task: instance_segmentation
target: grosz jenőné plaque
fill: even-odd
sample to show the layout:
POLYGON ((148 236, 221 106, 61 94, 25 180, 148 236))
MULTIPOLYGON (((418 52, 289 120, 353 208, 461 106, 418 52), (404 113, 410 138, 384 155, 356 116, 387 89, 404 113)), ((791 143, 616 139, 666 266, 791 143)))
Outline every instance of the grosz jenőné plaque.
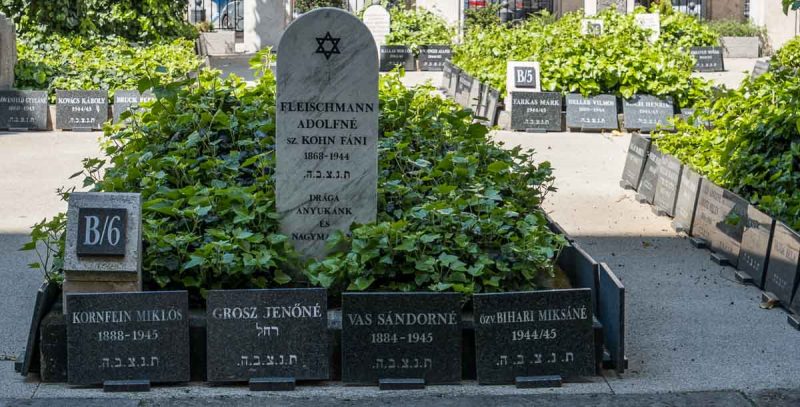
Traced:
POLYGON ((56 92, 56 128, 68 130, 86 130, 101 129, 103 125, 108 119, 108 108, 109 104, 107 91, 62 91, 60 90, 56 92))
POLYGON ((457 293, 418 293, 343 293, 342 301, 342 382, 354 384, 377 384, 380 379, 424 379, 426 384, 438 384, 457 383, 461 378, 461 295, 457 293))
POLYGON ((670 120, 674 115, 674 104, 671 100, 650 95, 634 95, 632 98, 623 100, 624 125, 626 129, 637 129, 645 132, 649 132, 657 128, 668 129, 674 128, 670 120))
POLYGON ((713 72, 724 71, 724 60, 722 47, 690 47, 690 53, 696 62, 695 65, 694 70, 700 72, 713 72))
POLYGON ((764 290, 775 294, 784 305, 789 305, 796 287, 797 287, 800 269, 800 235, 781 222, 777 222, 775 228, 770 251, 769 260, 766 279, 764 285, 764 290))
POLYGON ((421 71, 442 71, 444 68, 444 63, 452 57, 452 50, 450 46, 444 45, 429 45, 425 46, 421 46, 419 51, 419 63, 421 71))
POLYGON ((0 129, 47 130, 48 106, 47 91, 31 91, 9 90, 2 90, 0 93, 0 129))
POLYGON ((568 128, 600 130, 613 130, 618 128, 617 103, 617 98, 613 95, 601 95, 586 97, 579 94, 567 94, 565 99, 566 101, 566 119, 568 128))
POLYGON ((477 376, 479 384, 512 384, 517 377, 557 375, 567 378, 590 376, 595 372, 593 321, 591 289, 568 289, 525 292, 478 294, 474 295, 477 376))
POLYGON ((207 380, 213 382, 227 382, 246 381, 254 378, 291 377, 297 380, 325 380, 329 378, 329 345, 327 329, 327 296, 325 288, 307 289, 227 290, 212 290, 208 292, 207 307, 207 380))
POLYGON ((290 239, 298 251, 305 256, 319 258, 325 255, 325 241, 334 230, 347 231, 352 223, 367 223, 375 221, 377 209, 378 78, 377 51, 373 38, 366 26, 355 16, 339 9, 323 8, 305 14, 293 22, 284 33, 280 41, 277 64, 276 165, 276 206, 281 219, 281 229, 290 239))
POLYGON ((622 180, 621 184, 626 188, 633 189, 637 189, 639 185, 644 169, 651 142, 650 138, 641 136, 640 134, 634 133, 631 137, 625 164, 623 171, 622 180))
POLYGON ((78 208, 78 231, 77 256, 124 256, 126 251, 127 235, 127 210, 123 208, 78 208))
POLYGON ((555 92, 525 92, 517 91, 511 93, 511 125, 513 130, 552 131, 560 131, 562 122, 562 94, 555 92))
POLYGON ((673 226, 677 231, 686 233, 687 235, 692 236, 693 232, 692 226, 694 221, 695 214, 695 210, 698 198, 701 181, 700 175, 690 168, 684 165, 681 175, 681 179, 675 208, 673 226))
POLYGON ((166 291, 162 292, 73 294, 66 295, 67 312, 68 383, 76 385, 98 384, 111 380, 148 380, 152 382, 185 382, 190 380, 188 309, 188 295, 186 291, 166 291))

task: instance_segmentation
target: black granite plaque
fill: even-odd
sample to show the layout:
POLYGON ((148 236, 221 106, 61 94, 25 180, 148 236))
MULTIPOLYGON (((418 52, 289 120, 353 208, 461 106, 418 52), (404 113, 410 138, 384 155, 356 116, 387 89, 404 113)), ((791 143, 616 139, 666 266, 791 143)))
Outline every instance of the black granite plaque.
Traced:
POLYGON ((753 70, 751 74, 751 79, 755 79, 759 77, 770 70, 770 60, 757 60, 753 70))
POLYGON ((650 95, 634 95, 632 98, 623 100, 623 108, 625 128, 629 130, 633 129, 637 129, 643 132, 649 132, 657 128, 666 129, 673 129, 674 127, 670 121, 675 112, 673 101, 667 98, 661 98, 650 95))
POLYGON ((535 66, 515 66, 513 74, 514 76, 514 83, 517 88, 531 88, 533 89, 538 88, 538 84, 537 79, 538 77, 535 66))
POLYGON ((590 289, 570 289, 526 292, 480 294, 473 295, 474 304, 477 377, 479 384, 513 384, 516 377, 558 375, 567 379, 593 375, 595 371, 593 320, 590 289))
POLYGON ((568 277, 574 288, 587 288, 591 290, 591 301, 593 312, 597 314, 597 300, 596 296, 599 278, 598 273, 599 264, 577 243, 571 243, 563 248, 557 259, 558 265, 568 277))
POLYGON ((463 73, 461 69, 454 65, 453 69, 453 73, 448 84, 447 94, 452 98, 457 101, 458 89, 459 78, 463 73))
POLYGON ((66 294, 67 308, 68 383, 76 385, 99 384, 109 380, 148 380, 152 382, 187 382, 190 378, 188 305, 188 295, 186 291, 163 291, 159 292, 73 294, 66 294))
POLYGON ((472 102, 471 97, 472 89, 474 80, 473 77, 466 73, 461 72, 458 77, 458 81, 456 87, 455 97, 455 101, 463 107, 465 108, 469 108, 472 102))
POLYGON ((444 45, 428 45, 420 47, 419 58, 420 71, 442 71, 444 67, 444 62, 448 60, 452 57, 452 50, 450 46, 444 45))
POLYGON ((798 284, 798 269, 800 261, 800 235, 781 222, 777 222, 774 231, 767 269, 767 274, 764 286, 764 290, 775 294, 783 304, 790 304, 792 299, 793 294, 798 284))
POLYGON ((773 233, 775 225, 774 219, 755 208, 753 205, 748 205, 747 214, 747 222, 742 237, 738 266, 738 269, 748 274, 753 280, 753 284, 759 287, 763 287, 765 277, 767 270, 767 262, 773 233))
POLYGON ((24 357, 20 370, 21 376, 27 376, 33 366, 38 364, 40 354, 39 343, 39 330, 41 322, 50 310, 58 297, 60 293, 59 283, 50 283, 44 282, 37 292, 36 299, 34 305, 24 357))
POLYGON ((696 62, 695 63, 694 70, 700 72, 714 72, 725 71, 722 47, 692 47, 689 52, 694 58, 696 62))
POLYGON ((450 82, 453 78, 454 70, 454 65, 448 60, 443 63, 442 73, 443 71, 442 78, 442 82, 439 88, 448 96, 453 96, 449 92, 450 86, 450 82))
POLYGON ((513 130, 554 131, 561 131, 562 94, 555 92, 511 92, 511 99, 512 106, 511 111, 511 126, 513 130))
POLYGON ((122 113, 134 109, 138 109, 140 103, 155 100, 155 95, 151 92, 146 92, 142 94, 137 91, 132 91, 120 90, 115 92, 113 108, 114 123, 118 123, 120 121, 122 113))
POLYGON ((84 130, 101 129, 104 122, 108 121, 108 96, 107 91, 57 91, 56 118, 56 128, 67 130, 84 130))
POLYGON ((637 189, 639 199, 651 204, 653 203, 658 182, 659 166, 662 155, 655 145, 651 145, 650 151, 648 153, 648 158, 645 164, 645 168, 641 178, 640 183, 637 189))
POLYGON ((408 47, 399 45, 380 45, 380 72, 387 72, 392 70, 399 66, 408 71, 415 71, 416 69, 414 57, 411 51, 408 47))
POLYGON ((670 217, 674 216, 675 207, 677 200, 682 168, 681 162, 673 156, 668 154, 663 154, 659 162, 658 168, 659 174, 654 197, 654 205, 658 210, 662 211, 670 217))
POLYGON ((77 256, 107 256, 124 257, 127 241, 127 210, 123 208, 79 208, 78 220, 77 256))
POLYGON ((47 123, 49 108, 48 104, 47 91, 41 91, 1 90, 0 93, 0 129, 27 130, 47 130, 47 123))
POLYGON ((649 152, 651 141, 650 137, 644 137, 639 134, 635 133, 631 135, 631 139, 622 176, 622 183, 624 187, 632 189, 637 189, 644 171, 647 155, 649 152))
POLYGON ((426 384, 458 383, 461 378, 461 295, 456 293, 343 293, 342 298, 342 382, 354 384, 377 384, 380 379, 424 379, 426 384))
POLYGON ((601 263, 599 267, 598 312, 598 318, 603 326, 604 343, 609 352, 614 369, 619 373, 623 373, 625 366, 625 289, 623 284, 605 263, 601 263))
POLYGON ((566 94, 566 109, 567 127, 578 129, 607 130, 613 130, 618 128, 617 103, 617 98, 613 95, 600 95, 589 97, 584 97, 579 94, 566 94))
POLYGON ((675 207, 673 226, 677 231, 683 232, 690 236, 693 236, 693 227, 696 206, 700 190, 701 180, 700 175, 690 168, 684 165, 682 171, 678 194, 675 207))
POLYGON ((706 240, 714 252, 723 257, 735 268, 738 263, 741 240, 747 218, 747 210, 748 202, 740 197, 704 179, 701 184, 693 226, 693 235, 706 240))
POLYGON ((207 380, 213 382, 225 382, 246 381, 252 378, 277 377, 292 377, 298 380, 329 380, 329 347, 327 331, 327 295, 325 289, 272 289, 268 290, 213 290, 208 292, 207 307, 207 380))

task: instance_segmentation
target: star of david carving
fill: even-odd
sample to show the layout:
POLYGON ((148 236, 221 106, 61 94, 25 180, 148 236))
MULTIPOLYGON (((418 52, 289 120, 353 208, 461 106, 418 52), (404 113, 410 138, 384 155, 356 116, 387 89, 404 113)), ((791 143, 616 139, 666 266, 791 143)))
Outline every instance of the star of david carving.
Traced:
POLYGON ((325 36, 321 38, 316 38, 317 44, 318 42, 318 47, 315 53, 323 54, 327 61, 334 54, 340 54, 340 49, 339 51, 338 44, 341 38, 333 38, 328 31, 325 36), (331 43, 330 49, 326 49, 325 45, 326 41, 331 43))

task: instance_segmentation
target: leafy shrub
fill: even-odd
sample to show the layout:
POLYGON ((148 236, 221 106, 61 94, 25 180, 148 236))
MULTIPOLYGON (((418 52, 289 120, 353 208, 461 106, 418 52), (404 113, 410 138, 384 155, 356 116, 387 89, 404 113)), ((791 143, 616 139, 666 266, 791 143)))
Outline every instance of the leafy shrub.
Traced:
POLYGON ((396 7, 391 9, 390 13, 391 17, 391 29, 390 33, 386 38, 387 45, 404 45, 409 46, 414 53, 418 53, 419 47, 425 45, 447 45, 452 43, 455 32, 443 19, 423 9, 405 9, 400 7, 396 7))
POLYGON ((658 136, 657 145, 664 151, 677 156, 716 183, 738 193, 763 210, 794 228, 800 230, 800 191, 797 187, 800 183, 800 132, 797 124, 800 120, 800 101, 797 97, 800 92, 800 80, 793 71, 768 72, 754 80, 745 80, 741 88, 734 91, 728 91, 711 104, 707 113, 700 113, 700 118, 710 121, 713 128, 707 129, 686 123, 679 123, 675 134, 664 133, 658 136))
POLYGON ((783 68, 792 69, 796 69, 800 68, 800 37, 795 37, 795 38, 785 43, 782 48, 777 51, 770 61, 771 69, 779 69, 783 68))
POLYGON ((94 37, 119 36, 135 41, 169 40, 178 37, 192 38, 197 36, 194 27, 185 22, 188 3, 184 0, 0 0, 0 11, 13 18, 18 25, 17 29, 21 33, 37 33, 41 36, 48 36, 54 33, 94 37))
POLYGON ((465 18, 464 25, 466 30, 469 30, 473 28, 489 28, 489 27, 501 24, 499 13, 502 7, 497 3, 489 3, 486 7, 472 8, 465 11, 465 18))
POLYGON ((710 29, 714 31, 718 36, 737 37, 762 37, 765 32, 765 28, 756 25, 749 21, 729 20, 712 20, 707 23, 710 29))
MULTIPOLYGON (((488 138, 488 129, 472 122, 471 116, 452 102, 433 96, 430 86, 407 91, 397 77, 384 77, 380 86, 379 195, 377 223, 352 226, 352 238, 336 233, 329 242, 334 248, 329 258, 301 263, 286 236, 280 234, 275 206, 274 182, 275 80, 264 61, 255 64, 261 77, 256 87, 247 87, 239 78, 220 79, 218 72, 202 71, 198 78, 156 88, 157 99, 135 115, 129 128, 107 127, 106 158, 84 160, 85 185, 102 192, 140 191, 143 198, 144 274, 149 288, 187 288, 197 301, 207 289, 300 285, 304 279, 337 290, 447 290, 465 293, 534 288, 553 272, 553 262, 565 240, 549 231, 540 204, 554 182, 549 164, 534 165, 530 152, 503 149, 488 138)), ((63 231, 63 224, 42 222, 26 248, 63 231)), ((56 247, 55 258, 61 258, 64 249, 56 247)), ((143 80, 142 87, 155 85, 143 80)))
POLYGON ((705 81, 691 78, 694 62, 688 54, 674 47, 650 44, 647 40, 647 33, 634 23, 632 16, 606 10, 597 17, 603 19, 606 32, 603 36, 581 36, 581 21, 583 14, 570 13, 551 25, 544 19, 532 19, 514 27, 494 26, 469 31, 463 44, 455 48, 454 62, 470 74, 504 92, 506 76, 506 60, 522 61, 531 60, 539 61, 542 67, 541 78, 543 90, 563 92, 579 92, 587 95, 603 93, 611 93, 627 98, 636 93, 645 93, 662 96, 672 96, 680 106, 693 105, 694 101, 705 96, 707 85, 705 81))
POLYGON ((663 47, 670 47, 683 49, 687 50, 692 47, 709 46, 715 46, 719 44, 719 35, 712 28, 698 20, 698 18, 675 10, 671 8, 660 9, 661 31, 659 42, 663 47))
POLYGON ((16 78, 15 87, 21 89, 47 89, 53 101, 56 90, 76 90, 107 89, 112 94, 119 89, 136 89, 141 79, 159 75, 164 81, 171 81, 186 77, 188 72, 198 69, 200 61, 194 53, 193 42, 183 39, 146 46, 137 46, 117 37, 100 40, 77 36, 66 36, 52 35, 47 42, 24 36, 17 42, 18 62, 15 68, 16 78))
POLYGON ((342 8, 345 3, 343 0, 297 0, 295 4, 295 8, 296 12, 301 13, 305 13, 317 8, 324 7, 329 7, 342 8))

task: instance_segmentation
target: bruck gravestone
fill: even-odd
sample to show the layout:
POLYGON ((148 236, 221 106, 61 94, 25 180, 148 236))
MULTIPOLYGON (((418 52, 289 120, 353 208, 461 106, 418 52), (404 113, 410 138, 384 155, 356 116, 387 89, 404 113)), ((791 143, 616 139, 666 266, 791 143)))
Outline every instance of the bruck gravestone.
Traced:
POLYGON ((27 91, 5 90, 0 92, 0 129, 27 130, 47 130, 47 122, 49 109, 48 104, 47 91, 27 91))
POLYGON ((119 90, 114 93, 113 114, 114 123, 118 123, 121 119, 121 114, 127 111, 138 109, 140 103, 155 100, 155 95, 151 92, 146 92, 143 94, 135 90, 119 90))
POLYGON ((390 32, 390 24, 391 18, 389 13, 383 6, 375 4, 370 6, 364 11, 363 18, 364 23, 370 31, 377 46, 385 45, 386 41, 386 37, 390 32))
POLYGON ((339 9, 323 8, 305 14, 290 25, 281 39, 277 61, 276 204, 281 220, 281 229, 291 240, 297 250, 305 256, 319 258, 325 255, 325 241, 334 230, 347 231, 352 223, 367 223, 375 221, 377 209, 377 194, 378 82, 377 49, 367 27, 355 16, 339 9))
POLYGON ((108 108, 109 104, 107 91, 59 91, 56 92, 56 128, 66 130, 88 131, 102 128, 104 122, 108 121, 108 108))
POLYGON ((442 71, 444 68, 444 63, 452 57, 452 50, 450 46, 444 45, 428 45, 420 47, 419 59, 420 71, 442 71))
POLYGON ((327 329, 327 300, 326 289, 307 289, 233 290, 209 290, 207 308, 207 379, 212 382, 233 382, 259 378, 291 377, 297 380, 329 380, 329 345, 327 329))
POLYGON ((721 47, 692 47, 690 50, 690 54, 694 57, 696 62, 695 65, 694 70, 700 72, 712 72, 725 71, 724 62, 723 51, 721 47))
POLYGON ((637 133, 633 133, 631 138, 622 177, 620 184, 623 188, 630 189, 637 189, 644 170, 651 143, 651 138, 644 137, 637 133))
POLYGON ((649 95, 635 95, 630 99, 623 100, 624 123, 626 129, 637 129, 645 132, 649 132, 657 128, 672 129, 673 125, 669 121, 674 115, 674 105, 672 101, 667 99, 649 95))
POLYGON ((74 385, 90 385, 112 380, 148 380, 152 382, 187 382, 190 378, 188 308, 188 295, 186 291, 164 291, 162 292, 74 294, 67 295, 67 314, 68 382, 74 385))
POLYGON ((519 377, 559 375, 566 379, 593 375, 595 371, 593 320, 591 289, 571 289, 525 292, 481 294, 474 295, 477 376, 479 384, 511 384, 519 377))
POLYGON ((781 222, 777 222, 775 228, 770 253, 766 279, 764 286, 764 290, 775 294, 780 301, 785 305, 789 305, 794 291, 798 284, 800 257, 800 235, 781 222))
POLYGON ((753 280, 753 284, 759 287, 763 287, 764 282, 764 278, 766 274, 770 247, 775 225, 775 220, 752 205, 748 205, 747 214, 747 223, 743 233, 738 266, 740 271, 744 272, 753 280))
POLYGON ((461 295, 456 293, 420 293, 343 293, 342 301, 342 382, 354 384, 376 384, 382 379, 423 379, 426 384, 438 384, 457 383, 461 381, 461 295))
POLYGON ((567 127, 575 129, 606 130, 614 130, 618 128, 617 101, 615 95, 600 95, 589 97, 584 97, 579 94, 566 94, 566 111, 567 127))
POLYGON ((555 92, 525 92, 517 91, 511 93, 511 100, 513 106, 511 110, 511 127, 515 130, 542 131, 560 131, 562 122, 562 97, 561 93, 555 92))

